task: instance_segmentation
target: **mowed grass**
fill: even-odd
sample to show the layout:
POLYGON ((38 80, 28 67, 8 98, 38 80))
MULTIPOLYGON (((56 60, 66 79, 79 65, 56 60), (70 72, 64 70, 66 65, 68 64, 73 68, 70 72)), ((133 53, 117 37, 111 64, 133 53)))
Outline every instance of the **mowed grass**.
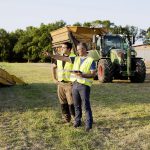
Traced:
POLYGON ((85 128, 84 124, 85 116, 83 116, 83 124, 81 128, 77 129, 73 129, 73 123, 64 124, 62 123, 60 106, 58 100, 56 90, 57 92, 57 86, 52 82, 50 70, 50 64, 46 63, 0 63, 1 66, 10 73, 22 78, 29 85, 20 85, 9 87, 0 88, 0 150, 10 149, 21 150, 25 149, 30 150, 97 150, 128 150, 132 149, 139 150, 150 150, 150 66, 147 62, 147 75, 146 82, 138 84, 124 81, 114 81, 113 83, 101 84, 95 80, 91 90, 91 104, 93 112, 94 121, 93 128, 89 133, 85 132, 85 128))

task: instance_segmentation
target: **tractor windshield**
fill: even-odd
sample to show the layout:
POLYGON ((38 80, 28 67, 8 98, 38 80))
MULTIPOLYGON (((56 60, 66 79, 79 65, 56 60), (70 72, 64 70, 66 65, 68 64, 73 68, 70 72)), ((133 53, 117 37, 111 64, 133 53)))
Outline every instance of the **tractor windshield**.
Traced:
POLYGON ((116 49, 123 49, 123 42, 121 37, 119 36, 105 36, 104 39, 103 48, 105 53, 107 53, 111 48, 116 49))

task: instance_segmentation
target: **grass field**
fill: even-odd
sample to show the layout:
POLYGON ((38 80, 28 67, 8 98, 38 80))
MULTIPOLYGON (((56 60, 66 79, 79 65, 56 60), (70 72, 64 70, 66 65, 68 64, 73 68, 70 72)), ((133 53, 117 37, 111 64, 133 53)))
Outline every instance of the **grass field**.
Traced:
MULTIPOLYGON (((147 77, 145 83, 135 84, 123 81, 116 81, 113 83, 105 84, 101 84, 97 81, 95 81, 91 91, 91 102, 94 120, 93 128, 89 133, 85 132, 84 125, 78 129, 73 129, 72 123, 66 124, 62 124, 60 107, 58 102, 56 90, 56 85, 52 82, 50 74, 50 64, 46 63, 40 63, 36 64, 32 63, 0 63, 0 66, 21 78, 29 84, 25 86, 20 85, 9 87, 0 88, 0 150, 132 150, 150 150, 150 64, 147 64, 147 77)), ((83 117, 83 123, 84 121, 84 115, 83 117)))

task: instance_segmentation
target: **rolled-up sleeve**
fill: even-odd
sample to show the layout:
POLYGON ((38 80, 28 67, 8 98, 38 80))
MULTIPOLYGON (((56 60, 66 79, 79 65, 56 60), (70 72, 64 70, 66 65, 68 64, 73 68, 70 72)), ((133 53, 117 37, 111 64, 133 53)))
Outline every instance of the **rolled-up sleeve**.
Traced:
POLYGON ((90 70, 92 71, 96 70, 96 64, 94 60, 91 65, 90 70))

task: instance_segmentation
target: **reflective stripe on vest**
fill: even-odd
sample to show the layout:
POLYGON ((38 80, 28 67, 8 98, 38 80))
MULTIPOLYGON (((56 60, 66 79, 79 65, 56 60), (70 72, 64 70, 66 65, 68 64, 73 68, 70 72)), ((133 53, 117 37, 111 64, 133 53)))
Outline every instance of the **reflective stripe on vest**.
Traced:
MULTIPOLYGON (((70 81, 70 75, 71 75, 70 71, 72 70, 73 64, 68 62, 66 62, 64 68, 63 67, 63 62, 59 60, 57 60, 57 73, 58 81, 62 81, 62 80, 66 81, 70 81)), ((73 53, 72 53, 68 56, 70 57, 74 57, 77 56, 73 53)))
MULTIPOLYGON (((75 60, 73 67, 72 71, 73 70, 79 70, 83 73, 88 74, 90 73, 90 68, 93 61, 94 60, 90 57, 87 57, 81 65, 80 64, 81 60, 80 57, 76 57, 75 60)), ((93 78, 84 78, 76 76, 73 74, 71 74, 71 80, 72 82, 77 81, 79 83, 89 86, 91 86, 93 81, 93 78)))

